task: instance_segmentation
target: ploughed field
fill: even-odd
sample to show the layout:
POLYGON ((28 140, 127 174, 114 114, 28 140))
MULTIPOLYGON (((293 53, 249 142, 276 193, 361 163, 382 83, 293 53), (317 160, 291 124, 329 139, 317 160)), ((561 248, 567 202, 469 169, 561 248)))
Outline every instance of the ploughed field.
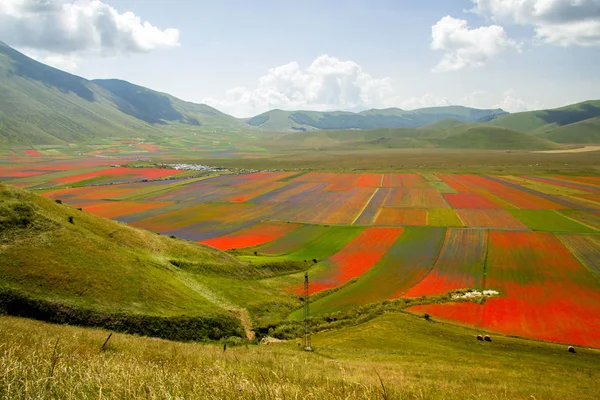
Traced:
MULTIPOLYGON (((408 311, 504 334, 600 348, 600 178, 587 176, 487 176, 440 174, 347 174, 303 172, 259 172, 239 174, 194 174, 170 169, 111 167, 109 160, 80 160, 70 165, 53 162, 28 167, 0 166, 0 180, 29 189, 44 189, 41 194, 87 211, 159 233, 204 243, 219 249, 231 251, 244 260, 261 265, 280 261, 303 263, 311 278, 310 292, 317 295, 310 308, 313 314, 327 314, 386 299, 440 295, 459 289, 489 290, 499 292, 485 301, 432 304, 413 307, 408 311)), ((263 280, 267 284, 302 296, 303 271, 263 280)), ((289 317, 300 318, 299 311, 289 317)))

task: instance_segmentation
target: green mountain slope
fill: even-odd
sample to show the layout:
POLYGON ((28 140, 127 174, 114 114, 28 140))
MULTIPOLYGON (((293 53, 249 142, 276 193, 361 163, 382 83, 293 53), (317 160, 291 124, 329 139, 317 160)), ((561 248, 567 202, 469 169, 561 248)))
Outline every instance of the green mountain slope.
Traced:
POLYGON ((175 98, 120 81, 100 81, 101 85, 37 62, 0 42, 0 144, 39 144, 86 143, 110 137, 151 137, 158 138, 163 135, 161 125, 165 122, 175 121, 196 126, 245 128, 242 122, 207 106, 187 103, 175 98))
MULTIPOLYGON (((257 274, 250 266, 220 251, 195 243, 162 236, 99 217, 10 186, 0 184, 0 311, 43 319, 87 325, 105 326, 119 330, 127 329, 139 333, 165 337, 182 338, 177 330, 181 323, 188 323, 197 328, 199 337, 194 332, 186 339, 210 336, 213 328, 219 329, 222 337, 241 334, 238 317, 246 308, 255 307, 262 302, 270 302, 275 293, 265 288, 257 281, 249 280, 257 274)), ((283 307, 285 309, 286 295, 280 295, 283 307)))
POLYGON ((0 141, 15 144, 51 144, 65 142, 82 142, 109 136, 133 137, 147 134, 159 133, 153 127, 143 121, 136 120, 118 111, 107 97, 108 93, 86 80, 40 63, 25 56, 0 42, 0 141))
POLYGON ((571 144, 600 144, 600 117, 597 117, 563 126, 558 127, 538 135, 541 137, 558 143, 571 144))
POLYGON ((482 110, 458 106, 426 108, 411 111, 407 111, 396 108, 382 109, 374 109, 355 113, 338 111, 332 112, 298 111, 291 111, 273 110, 259 115, 246 121, 249 125, 269 130, 283 131, 290 130, 299 130, 303 131, 312 130, 362 129, 366 130, 382 128, 416 128, 442 120, 452 118, 465 122, 479 122, 489 120, 499 115, 505 114, 504 110, 482 110))
POLYGON ((246 125, 237 119, 221 112, 216 109, 206 105, 186 102, 170 95, 154 91, 125 81, 114 79, 92 80, 91 82, 109 91, 115 97, 111 98, 118 107, 120 111, 141 120, 155 124, 162 124, 166 122, 178 122, 190 125, 215 127, 213 128, 243 129, 246 125))
POLYGON ((546 139, 530 134, 482 124, 466 124, 462 124, 444 129, 387 129, 365 130, 327 131, 317 131, 290 133, 281 136, 274 140, 274 144, 288 147, 293 146, 348 149, 385 148, 456 148, 502 150, 506 149, 525 150, 546 150, 560 148, 558 144, 546 139))
POLYGON ((545 133, 555 128, 572 124, 592 118, 600 117, 600 100, 594 100, 575 104, 555 109, 526 112, 502 115, 495 118, 489 122, 489 125, 501 127, 523 132, 536 133, 545 133))
POLYGON ((447 137, 437 141, 438 147, 449 148, 480 149, 513 150, 544 150, 555 149, 560 146, 548 140, 526 133, 498 127, 481 125, 466 125, 460 126, 447 130, 447 137))
POLYGON ((431 129, 429 130, 438 129, 448 129, 463 125, 466 123, 455 118, 448 118, 446 119, 440 120, 423 126, 418 129, 431 129))

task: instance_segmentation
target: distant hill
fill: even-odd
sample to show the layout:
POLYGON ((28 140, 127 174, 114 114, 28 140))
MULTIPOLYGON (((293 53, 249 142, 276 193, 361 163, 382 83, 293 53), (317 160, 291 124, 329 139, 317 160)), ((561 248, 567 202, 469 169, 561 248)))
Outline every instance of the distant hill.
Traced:
POLYGON ((555 128, 564 126, 579 122, 593 118, 600 117, 600 100, 593 100, 554 109, 542 110, 502 115, 490 120, 489 125, 498 126, 518 131, 535 133, 546 132, 555 128))
POLYGON ((446 119, 440 120, 420 127, 420 129, 430 129, 428 130, 437 129, 447 129, 452 128, 463 125, 466 123, 456 118, 448 118, 446 119))
POLYGON ((82 143, 108 137, 161 137, 161 124, 169 122, 210 127, 245 129, 245 123, 208 106, 183 102, 179 99, 121 81, 90 81, 38 62, 0 42, 0 143, 11 144, 39 144, 82 143))
POLYGON ((283 138, 280 143, 304 142, 314 146, 335 145, 341 142, 388 147, 426 147, 463 146, 470 148, 516 148, 521 143, 523 149, 536 148, 545 149, 553 147, 552 143, 569 144, 600 143, 600 100, 589 101, 555 109, 510 114, 500 109, 480 109, 458 106, 424 108, 410 111, 395 108, 366 110, 358 113, 339 111, 329 112, 272 110, 246 120, 235 118, 207 105, 186 102, 175 97, 117 79, 89 80, 59 70, 36 61, 0 42, 0 145, 43 145, 96 143, 108 138, 145 138, 160 142, 167 135, 183 135, 199 133, 254 131, 259 130, 296 133, 325 131, 336 132, 331 134, 302 135, 297 138, 283 138), (372 132, 364 135, 348 133, 359 130, 372 132), (394 130, 377 137, 382 129, 394 130))
POLYGON ((600 144, 600 117, 597 117, 566 125, 557 127, 546 132, 539 134, 538 136, 558 143, 571 144, 600 144))
POLYGON ((489 120, 507 113, 501 109, 489 110, 483 110, 459 106, 444 107, 424 108, 412 111, 408 111, 397 108, 367 110, 357 113, 337 111, 332 112, 272 110, 249 119, 246 124, 268 130, 285 131, 331 130, 356 129, 403 128, 416 128, 439 121, 447 119, 455 119, 461 122, 480 122, 489 120))
POLYGON ((217 128, 242 128, 243 124, 233 117, 223 113, 209 105, 186 102, 168 94, 157 92, 125 81, 114 79, 92 80, 91 82, 109 91, 115 97, 111 98, 121 112, 152 124, 162 124, 169 121, 198 126, 205 125, 217 128))
POLYGON ((317 131, 290 133, 281 136, 274 141, 275 144, 298 147, 300 146, 332 149, 336 148, 351 149, 378 148, 456 148, 502 150, 545 150, 558 149, 560 145, 549 140, 530 134, 482 124, 463 124, 452 126, 448 123, 449 129, 427 129, 423 128, 413 129, 404 128, 371 130, 317 131))
POLYGON ((448 136, 436 142, 440 147, 447 148, 482 149, 509 150, 549 150, 559 148, 559 145, 551 141, 527 133, 515 131, 499 127, 480 125, 466 125, 452 128, 447 131, 448 136))

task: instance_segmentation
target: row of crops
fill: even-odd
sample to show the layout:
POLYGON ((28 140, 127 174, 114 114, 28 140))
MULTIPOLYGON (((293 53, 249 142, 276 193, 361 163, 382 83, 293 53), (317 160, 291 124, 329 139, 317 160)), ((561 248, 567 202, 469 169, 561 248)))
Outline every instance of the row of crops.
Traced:
MULTIPOLYGON (((336 289, 312 303, 312 313, 328 313, 387 299, 438 295, 464 288, 495 291, 500 294, 481 304, 462 302, 414 307, 410 311, 511 335, 600 347, 600 178, 555 176, 487 176, 440 174, 358 174, 263 172, 177 179, 183 173, 168 169, 111 167, 106 160, 80 160, 73 169, 56 162, 22 168, 0 167, 0 179, 26 188, 47 187, 41 194, 96 214, 156 232, 196 241, 224 250, 235 250, 246 260, 257 264, 278 261, 308 261, 312 294, 336 289)), ((302 273, 270 278, 267 283, 289 292, 301 293, 302 273)))

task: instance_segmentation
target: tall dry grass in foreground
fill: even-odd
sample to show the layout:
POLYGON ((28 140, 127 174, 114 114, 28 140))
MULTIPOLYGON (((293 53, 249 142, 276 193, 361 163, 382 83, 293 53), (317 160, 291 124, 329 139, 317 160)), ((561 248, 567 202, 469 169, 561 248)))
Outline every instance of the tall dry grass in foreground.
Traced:
MULTIPOLYGON (((222 345, 173 342, 114 333, 102 351, 109 331, 55 325, 19 318, 0 316, 0 399, 314 399, 593 399, 598 387, 595 352, 582 358, 582 362, 560 367, 544 348, 552 349, 557 346, 539 345, 518 339, 509 339, 520 347, 500 356, 478 350, 479 354, 464 350, 462 343, 445 351, 434 333, 423 344, 416 330, 397 344, 384 324, 389 318, 395 325, 403 320, 420 322, 412 317, 383 318, 378 325, 361 326, 353 329, 387 329, 387 338, 379 347, 379 338, 361 336, 359 347, 351 348, 347 344, 358 343, 353 330, 341 332, 334 331, 316 337, 317 353, 307 353, 299 349, 295 342, 271 345, 229 347, 224 351, 222 345), (569 380, 570 372, 578 379, 569 380)), ((405 329, 411 329, 407 324, 396 328, 396 337, 405 329)), ((456 328, 439 325, 449 336, 456 328)))
POLYGON ((411 395, 403 396, 389 388, 383 389, 375 372, 366 367, 349 372, 348 367, 319 356, 287 347, 267 346, 230 347, 224 352, 222 346, 174 342, 116 334, 111 337, 104 352, 100 350, 107 337, 107 331, 53 325, 10 317, 0 317, 0 396, 5 399, 43 398, 72 399, 226 399, 247 398, 251 399, 358 398, 407 398, 424 397, 411 395), (363 374, 371 377, 361 381, 347 378, 349 373, 354 376, 363 374))

